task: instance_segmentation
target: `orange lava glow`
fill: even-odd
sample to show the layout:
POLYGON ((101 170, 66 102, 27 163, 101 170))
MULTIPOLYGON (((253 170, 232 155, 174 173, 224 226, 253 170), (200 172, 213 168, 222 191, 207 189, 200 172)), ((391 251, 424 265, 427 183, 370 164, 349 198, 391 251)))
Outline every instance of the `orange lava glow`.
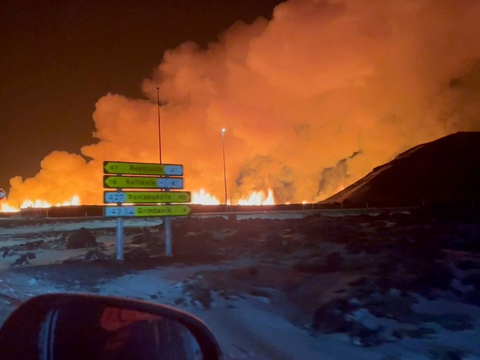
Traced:
POLYGON ((81 204, 79 196, 75 195, 72 198, 61 203, 58 203, 54 205, 45 200, 38 199, 34 200, 28 199, 22 202, 22 203, 19 207, 6 203, 0 205, 0 212, 9 213, 18 212, 22 209, 33 208, 39 208, 37 209, 46 208, 50 208, 53 206, 57 207, 64 206, 75 206, 81 204))
POLYGON ((19 212, 20 210, 21 209, 8 205, 10 204, 4 203, 6 204, 0 204, 0 212, 6 213, 10 213, 19 212))
MULTIPOLYGON (((233 202, 237 205, 275 205, 275 202, 272 189, 269 189, 267 193, 260 191, 255 191, 251 193, 248 197, 240 199, 233 202)), ((222 203, 219 199, 205 191, 203 188, 198 191, 193 191, 191 204, 212 205, 218 205, 222 203)), ((229 206, 231 201, 228 201, 229 206)))
POLYGON ((200 191, 193 191, 192 193, 191 202, 192 204, 213 205, 219 205, 220 201, 214 196, 210 194, 203 189, 198 190, 200 191))
MULTIPOLYGON (((0 212, 7 213, 11 213, 18 212, 22 209, 34 208, 41 209, 45 209, 53 207, 81 205, 80 197, 76 195, 69 200, 53 205, 46 200, 40 199, 32 200, 28 199, 22 202, 20 206, 15 206, 6 202, 0 205, 0 212)), ((234 204, 239 205, 275 205, 274 195, 272 189, 268 189, 267 194, 263 191, 255 191, 245 198, 240 199, 237 201, 234 200, 234 204)), ((192 191, 192 204, 211 205, 218 205, 222 202, 216 197, 203 189, 198 190, 200 191, 192 191)), ((123 204, 126 205, 135 205, 133 204, 123 204)), ((115 204, 107 204, 111 206, 115 204)), ((230 206, 230 201, 227 202, 230 206)))
POLYGON ((267 195, 262 191, 255 191, 246 199, 241 199, 238 201, 238 205, 275 205, 275 199, 274 201, 273 191, 269 188, 267 195))

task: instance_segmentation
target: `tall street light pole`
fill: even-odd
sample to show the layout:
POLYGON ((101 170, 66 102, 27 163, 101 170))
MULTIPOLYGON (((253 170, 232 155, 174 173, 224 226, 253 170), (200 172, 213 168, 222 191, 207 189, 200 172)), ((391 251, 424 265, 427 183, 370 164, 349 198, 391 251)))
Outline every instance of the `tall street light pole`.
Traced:
POLYGON ((160 109, 159 92, 159 88, 158 86, 154 88, 157 90, 157 108, 158 128, 158 135, 159 155, 159 162, 161 165, 162 161, 162 155, 161 136, 161 128, 160 109))
POLYGON ((224 183, 224 187, 225 205, 225 211, 228 212, 228 202, 227 189, 226 170, 225 150, 225 128, 223 128, 222 131, 222 141, 223 159, 223 163, 224 183))
MULTIPOLYGON (((172 235, 172 218, 168 216, 164 219, 165 237, 166 238, 165 245, 165 256, 173 256, 172 235)), ((154 88, 157 90, 157 107, 158 127, 158 131, 159 159, 159 163, 162 164, 162 157, 161 134, 161 126, 160 109, 159 90, 158 86, 154 88)))

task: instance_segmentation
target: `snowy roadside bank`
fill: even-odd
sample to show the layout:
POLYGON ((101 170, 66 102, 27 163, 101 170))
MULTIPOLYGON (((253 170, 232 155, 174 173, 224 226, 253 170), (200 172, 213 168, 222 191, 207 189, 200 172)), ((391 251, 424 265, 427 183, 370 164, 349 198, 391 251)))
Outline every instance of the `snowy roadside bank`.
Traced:
MULTIPOLYGON (((91 229, 116 228, 116 219, 107 220, 101 219, 91 220, 93 219, 87 219, 83 221, 56 221, 54 220, 40 224, 30 225, 25 221, 25 225, 19 224, 9 227, 3 227, 0 222, 0 241, 5 237, 14 235, 51 232, 66 231, 73 231, 82 228, 91 229)), ((124 219, 124 227, 147 227, 156 226, 162 224, 162 220, 155 218, 140 218, 136 219, 124 219)))
MULTIPOLYGON (((225 271, 250 265, 248 261, 243 260, 232 263, 226 263, 215 266, 209 265, 185 266, 179 265, 138 272, 100 281, 98 285, 93 287, 84 287, 80 281, 73 281, 74 286, 65 287, 58 282, 11 272, 2 273, 0 279, 0 293, 22 300, 41 294, 60 292, 73 292, 126 297, 170 305, 192 313, 207 323, 219 341, 227 359, 278 360, 291 360, 295 359, 312 360, 320 359, 331 360, 351 359, 368 360, 385 360, 389 359, 412 360, 424 360, 431 359, 432 349, 457 349, 469 354, 469 360, 480 359, 480 344, 474 339, 480 339, 480 308, 447 300, 430 301, 417 295, 419 301, 415 309, 422 312, 441 313, 447 310, 462 313, 468 313, 475 321, 475 329, 467 331, 453 332, 437 327, 436 337, 429 339, 416 339, 408 338, 374 347, 361 347, 353 345, 346 334, 313 334, 308 328, 295 326, 271 303, 264 298, 244 293, 227 298, 214 291, 211 292, 211 302, 207 308, 194 296, 186 290, 189 283, 203 271, 225 271)), ((2 322, 15 307, 0 296, 0 301, 4 303, 0 315, 2 322)), ((393 322, 370 315, 361 321, 367 322, 393 322)))
MULTIPOLYGON (((419 301, 415 310, 441 314, 446 309, 460 313, 467 313, 474 318, 476 326, 473 330, 457 332, 445 330, 437 326, 437 334, 432 339, 416 339, 408 338, 374 347, 361 347, 353 345, 346 334, 313 334, 309 329, 292 325, 285 317, 281 316, 275 306, 258 297, 247 294, 226 299, 213 291, 211 295, 211 303, 207 309, 186 290, 186 285, 198 272, 212 270, 227 271, 240 265, 245 266, 245 262, 232 264, 188 266, 172 266, 159 269, 143 271, 118 277, 100 284, 95 291, 85 290, 89 293, 127 297, 171 305, 192 313, 206 322, 217 338, 227 359, 282 360, 291 360, 295 359, 312 360, 322 359, 329 360, 354 359, 365 360, 383 360, 390 359, 415 360, 432 359, 432 349, 458 349, 469 355, 468 360, 480 359, 480 345, 475 339, 480 339, 480 308, 451 301, 442 300, 430 301, 417 295, 419 301)), ((66 291, 60 287, 47 283, 38 282, 30 286, 31 294, 38 293, 66 291)), ((373 321, 382 322, 393 320, 379 319, 372 315, 363 322, 373 321)), ((83 292, 80 285, 76 291, 83 292)))
POLYGON ((479 360, 480 316, 480 265, 477 236, 480 226, 467 218, 462 224, 457 220, 440 222, 421 213, 417 214, 384 214, 377 216, 365 215, 341 218, 314 216, 303 219, 230 221, 222 218, 188 219, 174 222, 174 258, 163 257, 165 236, 159 228, 130 228, 125 243, 125 263, 114 262, 114 229, 83 230, 50 240, 51 233, 42 233, 40 240, 32 235, 26 243, 11 246, 0 261, 12 265, 18 256, 35 255, 26 265, 15 266, 0 275, 13 277, 8 285, 23 298, 50 291, 64 291, 123 296, 172 305, 196 314, 212 328, 229 359, 282 359, 465 360, 479 360), (83 241, 78 248, 69 246, 76 244, 77 238, 83 241), (68 254, 68 261, 61 263, 68 254))

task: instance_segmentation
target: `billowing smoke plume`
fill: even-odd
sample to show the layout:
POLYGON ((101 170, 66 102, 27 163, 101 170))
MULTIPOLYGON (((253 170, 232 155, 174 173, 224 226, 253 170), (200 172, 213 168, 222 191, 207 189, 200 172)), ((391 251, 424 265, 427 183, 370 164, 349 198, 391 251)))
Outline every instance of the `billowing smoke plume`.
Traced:
POLYGON ((41 172, 34 179, 13 178, 10 200, 41 197, 61 201, 77 192, 84 203, 101 203, 101 160, 157 161, 157 114, 155 86, 159 86, 162 109, 163 162, 184 163, 186 187, 192 190, 203 188, 223 199, 223 174, 221 128, 226 128, 225 143, 228 186, 234 199, 253 191, 272 187, 278 201, 319 200, 360 178, 372 169, 410 147, 461 130, 480 130, 480 1, 436 0, 290 0, 276 7, 272 20, 259 19, 252 24, 236 23, 205 49, 189 42, 167 52, 152 78, 144 81, 142 86, 148 100, 135 100, 109 94, 99 100, 93 115, 99 144, 83 147, 82 156, 55 152, 43 159, 41 172))

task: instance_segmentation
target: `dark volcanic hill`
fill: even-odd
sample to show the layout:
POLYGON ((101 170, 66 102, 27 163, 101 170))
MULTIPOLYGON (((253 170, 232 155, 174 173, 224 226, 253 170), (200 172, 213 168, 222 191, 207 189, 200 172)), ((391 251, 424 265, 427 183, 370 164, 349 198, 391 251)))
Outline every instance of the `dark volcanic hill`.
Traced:
POLYGON ((376 168, 366 176, 343 190, 322 202, 322 203, 345 202, 365 206, 366 202, 372 205, 414 204, 422 201, 429 202, 436 202, 480 199, 480 132, 459 132, 429 143, 423 144, 410 149, 399 155, 392 161, 376 168))

